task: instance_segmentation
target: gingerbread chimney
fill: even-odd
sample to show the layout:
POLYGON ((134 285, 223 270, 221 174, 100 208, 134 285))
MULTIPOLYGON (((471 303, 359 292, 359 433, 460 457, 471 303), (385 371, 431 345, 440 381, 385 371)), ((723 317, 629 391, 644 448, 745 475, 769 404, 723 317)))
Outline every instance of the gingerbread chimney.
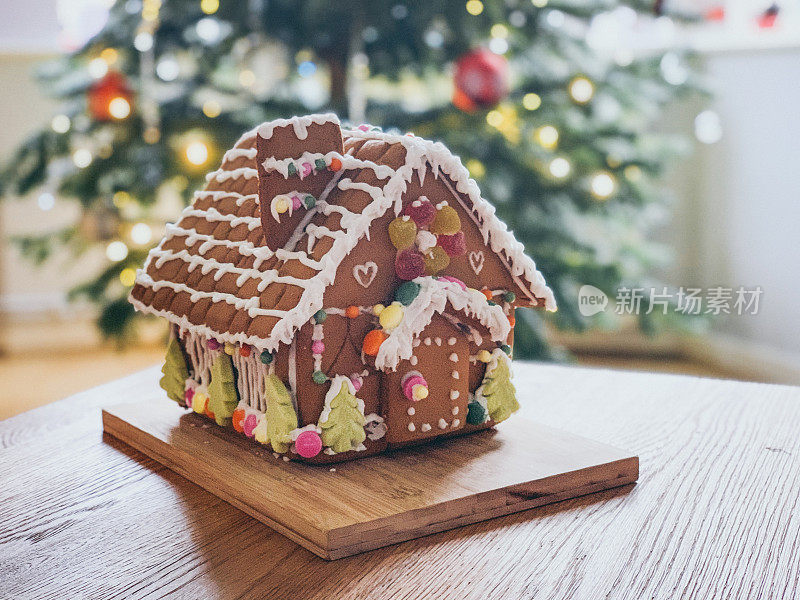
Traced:
POLYGON ((257 134, 257 164, 259 183, 259 197, 261 217, 266 246, 274 251, 284 247, 335 175, 326 156, 329 152, 340 156, 343 152, 343 140, 338 118, 332 114, 321 114, 267 122, 259 128, 257 134))

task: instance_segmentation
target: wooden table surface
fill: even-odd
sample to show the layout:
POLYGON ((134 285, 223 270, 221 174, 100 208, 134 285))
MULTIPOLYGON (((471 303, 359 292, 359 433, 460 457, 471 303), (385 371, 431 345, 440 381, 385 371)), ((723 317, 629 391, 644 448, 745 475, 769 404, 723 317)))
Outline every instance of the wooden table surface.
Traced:
POLYGON ((100 407, 158 395, 156 367, 0 423, 0 598, 102 599, 107 598, 265 598, 285 600, 370 598, 549 599, 658 598, 767 598, 800 598, 800 388, 683 377, 518 363, 515 382, 524 395, 523 410, 528 418, 634 451, 642 458, 639 484, 555 504, 331 562, 323 560, 156 463, 101 432, 100 407))

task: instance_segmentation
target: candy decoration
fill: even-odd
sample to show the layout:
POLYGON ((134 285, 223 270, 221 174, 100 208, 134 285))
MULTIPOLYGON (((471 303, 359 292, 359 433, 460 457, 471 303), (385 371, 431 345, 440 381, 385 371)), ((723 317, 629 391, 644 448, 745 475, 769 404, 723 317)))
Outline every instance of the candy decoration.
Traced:
POLYGON ((312 379, 315 383, 319 384, 323 384, 327 381, 327 377, 324 372, 323 372, 319 370, 315 370, 312 375, 312 379))
POLYGON ((378 328, 367 333, 364 339, 362 346, 363 351, 366 355, 373 356, 377 355, 380 345, 387 339, 387 334, 378 328))
POLYGON ((273 357, 272 353, 268 351, 263 351, 260 355, 260 359, 262 363, 266 365, 271 364, 273 357))
POLYGON ((514 292, 508 291, 504 293, 504 300, 509 303, 513 303, 516 299, 516 295, 514 292))
POLYGON ((486 411, 482 405, 476 401, 468 403, 468 413, 465 421, 469 424, 476 425, 484 423, 486 420, 486 411))
POLYGON ((321 171, 326 169, 328 167, 327 166, 324 159, 320 158, 315 160, 315 165, 316 169, 321 171))
POLYGON ((508 315, 508 321, 511 327, 513 328, 515 325, 515 316, 513 313, 508 315))
POLYGON ((433 221, 436 214, 436 210, 432 203, 422 196, 421 198, 404 207, 403 214, 408 215, 415 222, 418 227, 423 227, 428 225, 433 221))
POLYGON ((191 408, 194 395, 195 395, 195 390, 192 388, 190 388, 184 391, 184 402, 187 407, 191 408))
POLYGON ((459 232, 461 228, 460 218, 456 210, 449 206, 444 206, 438 209, 432 223, 430 224, 429 231, 437 235, 453 235, 459 232))
POLYGON ((460 286, 462 290, 466 290, 467 288, 466 284, 461 280, 455 277, 449 276, 439 276, 438 279, 441 280, 449 281, 450 282, 455 283, 460 286))
POLYGON ((500 348, 505 354, 510 355, 511 353, 511 348, 509 345, 505 344, 504 344, 500 346, 500 348))
POLYGON ((244 434, 248 437, 253 437, 254 433, 254 430, 257 425, 257 418, 255 414, 251 414, 247 416, 242 424, 242 430, 244 434))
POLYGON ((327 317, 327 314, 325 310, 321 309, 314 314, 313 318, 315 322, 315 323, 320 324, 324 322, 327 317))
POLYGON ((288 196, 284 195, 278 195, 273 198, 272 205, 273 210, 275 213, 282 214, 287 212, 292 204, 291 200, 288 196))
POLYGON ((464 233, 460 231, 452 235, 439 235, 437 239, 438 243, 450 257, 455 257, 463 255, 466 253, 466 243, 464 233))
POLYGON ((295 195, 294 194, 291 198, 292 206, 292 210, 296 210, 300 209, 303 205, 301 200, 299 196, 295 195))
POLYGON ((193 399, 192 409, 199 414, 203 414, 207 406, 208 400, 208 396, 201 392, 196 392, 193 399))
POLYGON ((398 253, 395 262, 395 269, 397 277, 404 280, 412 280, 425 274, 425 262, 422 255, 412 250, 408 249, 398 253))
POLYGON ((295 450, 302 458, 311 458, 319 454, 322 449, 322 441, 320 436, 314 431, 304 431, 300 433, 295 441, 295 450))
POLYGON ((385 308, 385 306, 381 304, 375 304, 372 309, 373 313, 375 316, 379 316, 381 313, 385 308))
POLYGON ((351 382, 355 391, 358 392, 361 388, 363 384, 363 379, 361 375, 357 373, 353 373, 350 377, 351 382))
POLYGON ((360 315, 360 307, 353 305, 346 307, 345 314, 348 318, 353 319, 360 315))
POLYGON ((440 246, 435 246, 428 251, 424 256, 425 272, 429 275, 435 275, 448 266, 450 262, 450 258, 444 250, 440 246))
POLYGON ((421 287, 418 283, 411 281, 407 281, 399 285, 394 294, 395 300, 406 306, 410 305, 419 294, 421 287))
POLYGON ((411 371, 402 379, 401 384, 404 394, 408 400, 416 402, 427 398, 429 394, 428 384, 424 377, 419 372, 411 371))
POLYGON ((315 207, 316 203, 316 199, 311 195, 306 195, 304 198, 304 204, 307 209, 311 209, 315 207))
POLYGON ((212 420, 216 420, 216 418, 215 413, 211 410, 209 404, 208 406, 207 404, 206 409, 204 414, 212 420))
POLYGON ((332 158, 329 167, 330 170, 335 172, 341 170, 342 166, 342 163, 340 159, 336 158, 332 158))
POLYGON ((385 329, 394 329, 401 323, 404 315, 404 311, 401 304, 399 302, 395 302, 383 310, 380 315, 379 318, 380 325, 385 329))
POLYGON ((246 414, 244 409, 239 408, 234 411, 232 418, 232 425, 234 429, 238 432, 243 432, 243 424, 246 414))
POLYGON ((312 344, 311 349, 313 354, 319 355, 323 354, 325 347, 323 340, 315 340, 312 344))
POLYGON ((224 346, 224 352, 229 355, 233 355, 235 351, 233 344, 229 343, 226 342, 224 346))
POLYGON ((207 342, 207 347, 208 345, 209 350, 215 351, 221 348, 221 343, 215 339, 213 338, 209 338, 207 342))
POLYGON ((313 168, 311 164, 307 162, 301 164, 301 179, 307 176, 312 172, 313 168))
POLYGON ((492 356, 490 352, 489 351, 484 349, 485 350, 480 350, 477 355, 478 362, 479 361, 484 363, 488 363, 491 360, 492 356))
POLYGON ((289 176, 294 176, 297 172, 297 168, 295 164, 293 163, 289 163, 288 165, 287 172, 289 176))
POLYGON ((239 354, 243 357, 249 357, 251 354, 251 348, 250 346, 245 344, 241 346, 239 350, 239 354))
POLYGON ((403 250, 412 246, 415 242, 417 235, 417 226, 414 221, 407 217, 399 217, 392 220, 388 227, 388 231, 391 242, 396 249, 403 250))
POLYGON ((492 301, 493 299, 493 295, 490 289, 485 287, 480 290, 480 292, 486 297, 487 301, 492 301))
POLYGON ((266 444, 268 440, 267 424, 266 419, 261 419, 253 431, 254 439, 258 442, 262 444, 266 444))

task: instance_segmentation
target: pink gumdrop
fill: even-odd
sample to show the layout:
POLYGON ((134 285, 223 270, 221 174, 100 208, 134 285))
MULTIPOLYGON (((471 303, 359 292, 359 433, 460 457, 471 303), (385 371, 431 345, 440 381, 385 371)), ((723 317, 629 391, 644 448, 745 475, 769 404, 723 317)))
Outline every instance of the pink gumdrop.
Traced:
POLYGON ((425 387, 428 387, 427 381, 420 375, 411 375, 402 382, 403 392, 407 399, 414 401, 416 401, 413 397, 413 389, 415 385, 421 385, 425 387))
POLYGON ((321 340, 315 340, 312 344, 311 349, 313 354, 319 355, 323 353, 325 348, 324 342, 321 340))
POLYGON ((253 432, 257 424, 257 417, 253 414, 249 414, 243 422, 242 427, 243 431, 247 437, 253 437, 253 432))
POLYGON ((295 450, 302 458, 310 458, 319 454, 322 448, 322 442, 320 437, 315 431, 305 431, 300 433, 295 441, 295 450))
POLYGON ((464 233, 460 231, 452 235, 439 235, 437 239, 439 246, 446 252, 448 256, 453 257, 460 256, 466 253, 466 245, 464 233))
POLYGON ((184 400, 187 407, 191 407, 195 391, 193 388, 188 388, 190 389, 185 390, 184 396, 184 400))
POLYGON ((467 290, 467 287, 465 283, 459 279, 451 276, 439 276, 438 279, 454 283, 460 286, 463 290, 467 290))
POLYGON ((365 124, 362 124, 358 126, 358 129, 365 132, 369 130, 369 125, 365 124))
POLYGON ((411 249, 407 249, 398 253, 395 263, 395 270, 398 278, 405 280, 412 280, 425 274, 425 263, 421 254, 411 249))
POLYGON ((213 338, 209 338, 207 342, 207 345, 210 350, 217 350, 222 347, 220 342, 213 338))
POLYGON ((312 172, 313 168, 311 164, 307 162, 305 162, 301 164, 301 166, 302 171, 301 178, 307 176, 312 172))
POLYGON ((302 206, 302 202, 300 198, 296 195, 291 196, 292 204, 292 208, 293 210, 297 210, 302 206))
POLYGON ((429 225, 434 219, 436 215, 436 209, 430 201, 426 200, 417 200, 405 206, 403 210, 403 214, 407 215, 414 221, 417 226, 422 227, 429 225))
POLYGON ((357 392, 361 389, 363 382, 363 380, 361 376, 357 374, 354 374, 350 376, 350 378, 351 382, 355 391, 357 392))

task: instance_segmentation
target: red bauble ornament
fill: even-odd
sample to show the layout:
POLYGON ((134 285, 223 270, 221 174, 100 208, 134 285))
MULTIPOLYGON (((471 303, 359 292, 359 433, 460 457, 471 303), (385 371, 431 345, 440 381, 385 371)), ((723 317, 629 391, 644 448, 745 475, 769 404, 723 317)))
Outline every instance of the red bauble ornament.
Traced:
POLYGON ((117 98, 123 98, 128 104, 129 109, 128 114, 133 111, 133 94, 124 75, 117 72, 109 72, 102 78, 93 84, 89 89, 87 96, 89 113, 95 120, 108 121, 115 118, 111 110, 111 102, 117 98))
POLYGON ((463 55, 456 61, 454 82, 455 86, 453 101, 457 108, 465 111, 469 111, 479 107, 488 107, 496 104, 508 94, 509 88, 509 69, 507 60, 502 56, 494 53, 484 48, 478 48, 463 55))

